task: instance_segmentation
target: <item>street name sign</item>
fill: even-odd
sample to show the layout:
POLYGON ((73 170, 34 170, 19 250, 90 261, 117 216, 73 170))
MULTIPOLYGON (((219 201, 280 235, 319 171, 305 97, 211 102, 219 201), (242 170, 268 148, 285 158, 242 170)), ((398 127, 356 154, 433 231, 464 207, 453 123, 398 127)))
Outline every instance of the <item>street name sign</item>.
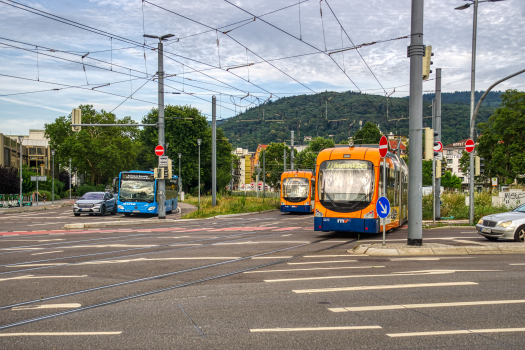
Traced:
POLYGON ((43 182, 47 181, 47 176, 31 176, 31 181, 37 181, 42 182, 43 180, 43 182))
POLYGON ((167 156, 159 156, 158 161, 158 167, 161 168, 167 168, 169 161, 168 163, 169 157, 167 156))

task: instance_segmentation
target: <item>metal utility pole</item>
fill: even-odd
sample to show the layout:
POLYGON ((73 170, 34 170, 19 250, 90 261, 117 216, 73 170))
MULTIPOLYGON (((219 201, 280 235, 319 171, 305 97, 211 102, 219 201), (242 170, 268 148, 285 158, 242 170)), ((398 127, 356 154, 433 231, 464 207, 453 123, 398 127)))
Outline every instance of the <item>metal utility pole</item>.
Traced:
MULTIPOLYGON (((163 81, 164 77, 163 64, 163 47, 162 38, 159 38, 158 49, 158 69, 157 73, 158 79, 158 143, 165 148, 165 133, 164 110, 164 85, 163 81)), ((165 179, 158 179, 158 194, 159 198, 158 205, 158 219, 166 219, 165 196, 165 179)))
POLYGON ((233 195, 233 183, 234 183, 233 179, 234 175, 233 168, 233 156, 231 159, 231 176, 230 187, 232 197, 233 195))
POLYGON ((216 97, 212 95, 212 206, 216 206, 216 188, 217 190, 216 181, 216 97))
POLYGON ((412 0, 411 23, 411 44, 408 48, 408 55, 410 58, 410 88, 409 111, 409 137, 410 141, 409 170, 408 215, 408 234, 407 245, 422 245, 422 111, 423 107, 422 86, 423 57, 425 52, 425 47, 423 43, 423 26, 424 0, 412 0))
MULTIPOLYGON (((436 208, 435 204, 436 192, 435 182, 436 178, 436 160, 433 156, 432 160, 432 194, 433 198, 432 203, 433 210, 432 219, 435 224, 436 212, 436 208)), ((435 132, 436 123, 435 116, 435 97, 432 101, 432 128, 435 132)))
POLYGON ((54 177, 54 170, 55 170, 54 166, 54 162, 55 150, 53 150, 51 151, 52 155, 52 168, 53 166, 52 175, 52 202, 54 205, 54 193, 55 189, 54 182, 55 178, 54 177))
POLYGON ((259 177, 261 169, 260 168, 259 164, 257 164, 256 168, 257 172, 256 179, 256 195, 258 199, 259 196, 259 177))
MULTIPOLYGON (((473 121, 473 115, 475 107, 475 74, 476 52, 476 42, 477 22, 477 18, 478 0, 474 0, 473 21, 472 55, 471 74, 471 98, 470 121, 470 138, 475 141, 475 124, 473 121)), ((474 159, 474 152, 470 152, 469 161, 470 165, 469 184, 469 224, 472 225, 474 220, 474 174, 475 170, 474 159)))
MULTIPOLYGON (((435 120, 434 126, 434 130, 438 133, 437 137, 437 141, 441 141, 441 78, 441 68, 437 68, 436 71, 435 94, 434 120, 435 120)), ((440 191, 441 177, 434 177, 435 191, 435 195, 434 206, 435 210, 434 214, 436 219, 438 219, 441 217, 440 210, 441 201, 440 200, 440 191)), ((446 161, 442 156, 442 163, 446 161)), ((444 152, 440 153, 443 155, 444 152)), ((441 174, 438 175, 441 176, 441 174)))
MULTIPOLYGON (((71 202, 71 181, 72 183, 71 176, 72 169, 71 166, 71 158, 69 158, 69 199, 71 202)), ((37 197, 38 199, 38 195, 37 193, 37 197)))
POLYGON ((292 129, 291 134, 291 170, 294 170, 294 132, 292 129))
POLYGON ((200 181, 200 146, 202 141, 201 139, 197 139, 198 147, 198 196, 199 210, 200 210, 201 203, 200 196, 201 198, 200 193, 201 188, 200 181))
POLYGON ((265 194, 265 180, 266 176, 265 167, 265 150, 263 150, 263 200, 264 202, 265 194))
POLYGON ((23 147, 22 149, 23 136, 18 136, 18 138, 20 146, 20 196, 19 200, 20 200, 19 204, 20 208, 22 208, 23 200, 23 194, 22 190, 23 182, 23 178, 22 174, 23 168, 23 147))

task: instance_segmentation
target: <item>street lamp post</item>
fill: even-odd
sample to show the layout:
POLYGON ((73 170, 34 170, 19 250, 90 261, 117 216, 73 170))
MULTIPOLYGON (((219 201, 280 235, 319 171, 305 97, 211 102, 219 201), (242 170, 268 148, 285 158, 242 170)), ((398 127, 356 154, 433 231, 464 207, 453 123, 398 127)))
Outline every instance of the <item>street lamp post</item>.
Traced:
POLYGON ((52 202, 54 205, 54 193, 55 189, 54 182, 55 178, 54 177, 54 162, 55 150, 51 150, 52 158, 52 164, 53 168, 52 173, 52 202))
POLYGON ((200 147, 202 140, 201 138, 197 139, 198 147, 198 197, 199 209, 200 211, 201 202, 200 189, 201 191, 200 184, 200 147))
MULTIPOLYGON (((71 158, 69 158, 69 199, 71 202, 71 170, 72 172, 71 165, 71 158)), ((37 195, 38 197, 38 194, 37 195)))
POLYGON ((22 146, 23 136, 18 136, 18 140, 20 145, 20 192, 19 205, 21 209, 23 202, 23 194, 22 190, 23 180, 22 172, 23 166, 23 151, 22 146))
MULTIPOLYGON (((471 72, 471 95, 470 118, 470 138, 475 142, 476 136, 474 119, 473 119, 475 107, 475 74, 476 52, 476 43, 477 21, 477 15, 478 3, 485 2, 492 2, 505 1, 503 0, 467 0, 471 2, 455 8, 457 10, 463 10, 468 8, 474 4, 473 19, 472 53, 471 72)), ((474 152, 470 152, 469 159, 470 166, 469 167, 469 224, 472 225, 474 220, 474 166, 474 152)))
MULTIPOLYGON (((162 36, 158 36, 143 34, 144 37, 159 39, 158 48, 158 70, 157 72, 158 82, 158 141, 159 145, 165 147, 165 134, 164 111, 164 85, 163 81, 164 77, 163 64, 163 45, 162 41, 174 36, 173 34, 167 34, 162 36)), ((165 194, 165 180, 161 178, 158 182, 158 192, 159 196, 158 213, 158 219, 166 219, 165 194)))

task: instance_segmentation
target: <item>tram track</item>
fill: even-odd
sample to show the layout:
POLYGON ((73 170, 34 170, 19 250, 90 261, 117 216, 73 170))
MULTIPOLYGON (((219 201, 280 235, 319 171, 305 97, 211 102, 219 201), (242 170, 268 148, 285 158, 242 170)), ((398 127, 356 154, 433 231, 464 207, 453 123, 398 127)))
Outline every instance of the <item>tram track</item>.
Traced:
MULTIPOLYGON (((332 249, 357 241, 356 238, 319 249, 311 250, 285 258, 281 258, 275 261, 202 278, 165 287, 105 300, 94 303, 88 305, 17 321, 2 325, 0 325, 0 330, 7 329, 70 314, 81 312, 118 303, 125 301, 147 296, 193 285, 219 279, 254 270, 287 262, 304 256, 313 254, 332 249)), ((157 275, 140 278, 102 286, 90 288, 28 301, 1 306, 0 310, 6 310, 17 306, 21 306, 87 293, 99 291, 111 288, 154 280, 185 273, 232 264, 254 258, 317 244, 331 239, 334 237, 327 237, 313 241, 296 245, 289 247, 276 249, 269 251, 211 264, 204 265, 176 271, 169 272, 157 275)))

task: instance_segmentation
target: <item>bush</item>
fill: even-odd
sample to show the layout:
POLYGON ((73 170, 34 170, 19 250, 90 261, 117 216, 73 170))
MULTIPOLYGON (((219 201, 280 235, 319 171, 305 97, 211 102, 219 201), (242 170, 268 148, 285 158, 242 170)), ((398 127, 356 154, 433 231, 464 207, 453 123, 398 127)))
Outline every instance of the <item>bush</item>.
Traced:
MULTIPOLYGON (((40 195, 38 199, 39 202, 42 202, 44 194, 46 195, 46 202, 52 200, 52 192, 50 191, 38 189, 40 190, 38 191, 40 195)), ((59 197, 56 193, 54 199, 56 200, 60 199, 60 195, 59 197)), ((36 197, 35 200, 36 202, 36 197)))
POLYGON ((89 192, 104 192, 105 190, 105 185, 101 184, 98 185, 84 184, 80 186, 79 186, 76 192, 79 197, 80 197, 86 193, 89 192))

